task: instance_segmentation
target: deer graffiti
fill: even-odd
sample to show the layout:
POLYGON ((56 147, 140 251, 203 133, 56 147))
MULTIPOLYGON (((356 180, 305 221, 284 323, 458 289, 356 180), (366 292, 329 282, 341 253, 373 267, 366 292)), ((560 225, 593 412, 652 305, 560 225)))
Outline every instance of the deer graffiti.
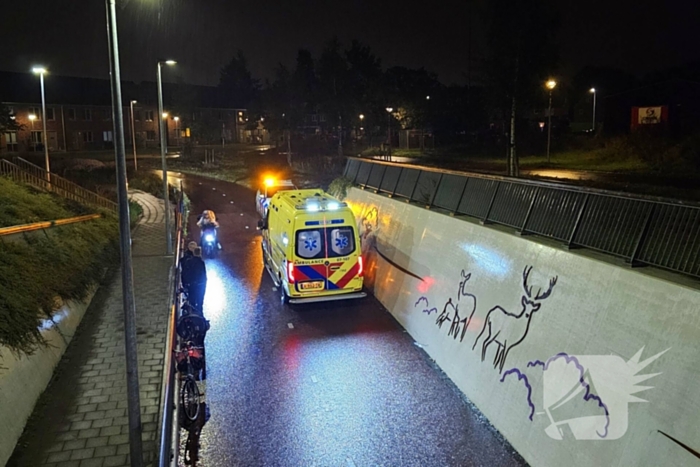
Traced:
POLYGON ((532 286, 528 286, 528 278, 533 266, 526 266, 523 272, 523 287, 525 292, 521 299, 522 309, 519 314, 510 313, 500 306, 495 306, 487 313, 482 330, 475 340, 472 350, 474 350, 479 340, 488 328, 488 332, 482 344, 481 361, 485 360, 488 347, 495 342, 497 347, 494 359, 494 367, 501 373, 509 352, 515 347, 522 343, 528 333, 533 315, 540 309, 541 301, 549 297, 557 281, 558 275, 550 279, 548 288, 543 294, 541 288, 532 298, 532 286))

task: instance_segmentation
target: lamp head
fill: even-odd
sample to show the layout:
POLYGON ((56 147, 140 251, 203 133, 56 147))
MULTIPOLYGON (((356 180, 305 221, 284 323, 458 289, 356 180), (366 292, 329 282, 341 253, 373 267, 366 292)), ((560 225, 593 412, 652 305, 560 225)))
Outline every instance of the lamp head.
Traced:
POLYGON ((166 60, 163 62, 167 65, 172 66, 176 64, 177 62, 174 60, 166 60))
POLYGON ((179 121, 180 117, 179 119, 179 116, 175 116, 174 119, 174 121, 179 121))
POLYGON ((391 113, 393 110, 393 108, 391 107, 387 107, 386 110, 387 112, 391 113))
POLYGON ((364 115, 362 114, 359 115, 360 120, 363 120, 364 119, 364 115))
POLYGON ((162 117, 163 119, 168 118, 168 114, 169 116, 168 112, 163 112, 162 117))
POLYGON ((588 91, 591 93, 595 93, 596 91, 596 89, 594 88, 592 88, 588 91))
POLYGON ((39 66, 32 68, 32 72, 36 74, 43 74, 47 72, 46 68, 39 66))
POLYGON ((36 119, 36 115, 34 114, 30 114, 29 113, 28 118, 30 121, 34 121, 36 119))
POLYGON ((547 89, 552 90, 556 87, 557 83, 555 80, 551 79, 547 81, 546 84, 547 89))

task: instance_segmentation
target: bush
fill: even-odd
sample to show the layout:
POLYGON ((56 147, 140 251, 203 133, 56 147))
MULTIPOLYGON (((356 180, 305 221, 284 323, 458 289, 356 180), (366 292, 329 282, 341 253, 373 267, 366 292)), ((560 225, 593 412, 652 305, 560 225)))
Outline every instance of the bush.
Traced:
MULTIPOLYGON (((91 191, 95 192, 116 202, 117 201, 116 178, 115 168, 112 166, 98 165, 90 166, 85 163, 72 166, 64 171, 65 177, 77 184, 91 191)), ((137 189, 151 194, 158 197, 162 197, 163 182, 161 177, 152 171, 134 171, 128 167, 127 177, 129 188, 137 189)), ((173 189, 170 185, 171 194, 173 189)))
MULTIPOLYGON (((83 300, 106 268, 119 261, 117 241, 118 233, 116 218, 110 216, 101 219, 49 229, 46 234, 28 235, 26 241, 0 243, 0 345, 7 346, 12 352, 30 354, 40 345, 44 344, 39 329, 42 319, 50 319, 63 300, 83 300)), ((71 217, 81 213, 70 211, 62 200, 46 194, 34 193, 29 189, 0 178, 0 224, 6 226, 71 217)))
POLYGON ((346 198, 348 188, 352 186, 352 181, 345 177, 339 177, 331 182, 328 188, 328 193, 342 201, 346 198))
MULTIPOLYGON (((140 173, 138 172, 129 174, 129 188, 140 190, 158 197, 162 199, 163 187, 163 182, 162 178, 151 171, 140 173)), ((173 189, 171 185, 169 187, 171 194, 173 189)), ((170 198, 172 199, 172 193, 170 198)))
POLYGON ((674 141, 651 132, 638 130, 626 136, 611 139, 606 143, 605 148, 601 153, 601 157, 608 161, 616 161, 637 159, 647 164, 651 169, 666 172, 694 172, 700 170, 700 135, 694 135, 681 141, 674 141))

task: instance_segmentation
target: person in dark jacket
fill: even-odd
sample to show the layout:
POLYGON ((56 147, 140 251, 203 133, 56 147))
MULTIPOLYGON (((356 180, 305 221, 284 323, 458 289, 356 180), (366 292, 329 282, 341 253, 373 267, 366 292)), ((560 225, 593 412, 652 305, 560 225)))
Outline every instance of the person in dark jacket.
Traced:
POLYGON ((183 289, 187 290, 189 285, 188 279, 189 277, 189 273, 188 269, 190 260, 194 257, 194 251, 197 246, 197 242, 191 241, 188 246, 183 255, 180 259, 180 267, 181 281, 183 289))
POLYGON ((206 267, 201 255, 201 247, 195 247, 191 255, 181 262, 182 268, 181 281, 184 288, 187 289, 189 302, 193 309, 203 314, 203 303, 206 286, 206 267))

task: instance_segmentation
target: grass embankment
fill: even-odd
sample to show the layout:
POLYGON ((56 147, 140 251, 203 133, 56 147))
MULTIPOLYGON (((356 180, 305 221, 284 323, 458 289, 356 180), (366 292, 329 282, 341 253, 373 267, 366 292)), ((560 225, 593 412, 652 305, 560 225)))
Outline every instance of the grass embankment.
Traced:
MULTIPOLYGON (((0 344, 17 353, 30 353, 43 343, 39 328, 42 320, 51 318, 64 300, 80 300, 85 298, 94 284, 103 274, 104 268, 119 261, 117 221, 112 215, 100 219, 48 229, 46 234, 28 235, 26 241, 0 242, 0 344)), ((86 208, 45 193, 40 193, 0 177, 0 227, 73 217, 87 213, 86 208)))

